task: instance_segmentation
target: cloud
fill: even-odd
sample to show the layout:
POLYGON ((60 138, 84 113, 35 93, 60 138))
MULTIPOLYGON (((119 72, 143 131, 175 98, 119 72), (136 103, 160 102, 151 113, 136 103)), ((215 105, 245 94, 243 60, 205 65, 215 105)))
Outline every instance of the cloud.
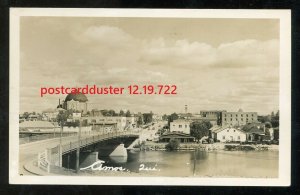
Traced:
POLYGON ((92 26, 88 28, 81 32, 72 34, 75 39, 80 42, 85 44, 94 45, 108 49, 115 49, 113 50, 129 47, 135 41, 133 37, 119 28, 117 27, 111 26, 107 26, 101 25, 103 26, 92 26))
POLYGON ((224 43, 218 46, 214 46, 210 44, 186 39, 174 40, 167 37, 138 38, 118 27, 102 25, 98 26, 92 25, 86 28, 66 31, 67 38, 60 40, 43 41, 43 48, 57 48, 57 52, 38 51, 40 42, 32 38, 33 42, 21 51, 21 110, 45 109, 49 106, 56 107, 58 98, 62 98, 62 95, 52 96, 47 99, 39 97, 39 87, 48 86, 82 86, 95 84, 101 86, 110 85, 126 87, 130 85, 141 85, 173 84, 177 86, 178 96, 151 96, 147 95, 139 96, 88 96, 91 107, 120 109, 126 107, 134 111, 153 111, 165 113, 177 112, 182 110, 185 104, 190 105, 190 111, 198 112, 202 109, 219 109, 236 110, 241 106, 244 110, 264 112, 263 104, 270 110, 278 107, 279 83, 279 41, 274 39, 265 41, 250 39, 224 43), (28 102, 28 98, 32 100, 33 104, 28 102))

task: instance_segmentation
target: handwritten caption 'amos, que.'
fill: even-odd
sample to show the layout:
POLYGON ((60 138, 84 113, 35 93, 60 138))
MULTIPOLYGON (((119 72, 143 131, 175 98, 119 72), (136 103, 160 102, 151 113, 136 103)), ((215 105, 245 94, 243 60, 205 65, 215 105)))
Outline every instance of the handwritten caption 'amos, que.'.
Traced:
MULTIPOLYGON (((84 170, 101 171, 123 171, 130 172, 129 170, 121 166, 119 167, 107 166, 103 166, 105 162, 106 161, 99 160, 86 167, 82 168, 80 168, 80 170, 84 170)), ((156 166, 151 167, 144 164, 140 164, 139 169, 139 171, 160 171, 160 169, 157 169, 157 164, 154 165, 156 166)))

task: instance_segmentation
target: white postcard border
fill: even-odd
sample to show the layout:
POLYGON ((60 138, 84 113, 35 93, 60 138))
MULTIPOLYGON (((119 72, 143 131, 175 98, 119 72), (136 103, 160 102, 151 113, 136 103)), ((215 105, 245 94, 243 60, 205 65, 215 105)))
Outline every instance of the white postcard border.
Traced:
POLYGON ((290 10, 214 10, 206 9, 204 10, 190 9, 94 9, 68 8, 10 8, 10 54, 9 59, 10 63, 9 82, 9 125, 9 184, 69 184, 92 185, 167 185, 190 186, 200 185, 219 186, 289 186, 291 174, 291 14, 290 10), (21 176, 18 174, 19 166, 19 138, 18 134, 19 124, 19 99, 20 57, 20 16, 57 16, 80 17, 147 17, 190 18, 243 18, 280 19, 280 127, 279 164, 279 177, 274 179, 256 178, 235 178, 177 177, 125 177, 119 176, 115 177, 97 176, 87 177, 89 176, 21 176))

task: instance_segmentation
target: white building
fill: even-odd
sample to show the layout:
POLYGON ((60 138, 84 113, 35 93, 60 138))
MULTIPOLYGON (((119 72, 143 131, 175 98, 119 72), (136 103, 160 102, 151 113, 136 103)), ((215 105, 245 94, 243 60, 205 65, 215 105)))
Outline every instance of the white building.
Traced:
POLYGON ((57 129, 60 128, 52 123, 47 121, 25 121, 21 123, 20 123, 19 127, 20 131, 40 132, 54 132, 56 128, 57 129))
POLYGON ((137 123, 138 117, 130 116, 131 117, 126 117, 126 126, 128 129, 132 129, 137 127, 137 123))
POLYGON ((110 116, 89 116, 87 117, 80 117, 84 120, 88 120, 87 121, 88 124, 93 126, 93 130, 99 130, 106 127, 113 127, 114 129, 123 130, 127 127, 127 121, 126 117, 114 116, 116 117, 110 116))
POLYGON ((188 120, 184 120, 180 119, 178 120, 174 120, 174 121, 170 123, 170 132, 180 132, 188 134, 190 134, 190 121, 188 120))
POLYGON ((215 140, 219 140, 220 142, 233 141, 239 141, 243 142, 246 141, 246 137, 247 137, 245 132, 239 129, 234 128, 230 127, 223 127, 217 128, 213 127, 212 129, 211 127, 212 134, 212 138, 215 140))

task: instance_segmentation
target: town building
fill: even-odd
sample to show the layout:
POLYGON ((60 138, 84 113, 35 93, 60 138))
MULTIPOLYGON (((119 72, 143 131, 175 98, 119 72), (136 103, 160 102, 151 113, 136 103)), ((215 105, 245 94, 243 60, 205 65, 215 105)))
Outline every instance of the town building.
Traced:
POLYGON ((174 121, 170 123, 170 132, 179 132, 187 134, 190 134, 190 125, 191 121, 189 120, 181 119, 177 119, 179 120, 174 120, 174 121))
MULTIPOLYGON (((87 101, 88 101, 87 97, 83 94, 68 94, 65 99, 62 105, 62 107, 63 109, 68 110, 72 110, 80 112, 84 114, 88 113, 87 112, 87 101)), ((59 108, 61 105, 58 105, 59 108)))
POLYGON ((53 132, 57 129, 59 129, 59 126, 55 126, 53 123, 46 121, 25 121, 19 124, 19 129, 20 131, 37 132, 53 132))
POLYGON ((42 120, 47 121, 51 121, 49 122, 53 121, 56 121, 57 117, 59 113, 59 109, 54 109, 56 110, 48 110, 43 112, 42 115, 42 120))
POLYGON ((162 120, 162 116, 157 114, 153 114, 153 116, 152 117, 154 121, 161 121, 162 120))
POLYGON ((247 133, 242 130, 236 128, 230 127, 225 127, 215 126, 210 129, 211 133, 211 137, 215 140, 213 141, 228 142, 245 142, 247 138, 247 133))
POLYGON ((100 110, 96 109, 92 109, 90 112, 90 115, 93 116, 103 116, 103 115, 100 110))
POLYGON ((226 110, 202 110, 201 112, 200 110, 200 115, 202 119, 202 120, 206 120, 211 121, 212 124, 221 125, 222 121, 222 112, 226 112, 226 110))
POLYGON ((168 142, 172 139, 174 139, 178 140, 182 143, 190 142, 194 142, 195 141, 195 137, 191 136, 188 134, 180 132, 167 132, 169 133, 165 133, 159 137, 159 142, 168 142))
POLYGON ((122 117, 118 116, 117 117, 103 116, 93 116, 95 117, 89 116, 85 116, 81 118, 83 119, 81 120, 86 120, 88 124, 93 126, 92 130, 101 130, 105 128, 109 128, 113 129, 124 130, 127 124, 126 117, 122 117))
POLYGON ((243 112, 240 108, 238 112, 228 112, 226 111, 222 112, 221 121, 222 119, 221 125, 224 126, 228 126, 237 127, 245 125, 249 123, 256 122, 257 122, 257 112, 243 112))
POLYGON ((210 122, 213 126, 218 124, 217 122, 217 118, 212 116, 208 116, 202 117, 204 116, 197 114, 193 114, 195 115, 192 115, 189 119, 194 122, 199 122, 206 121, 210 122))
POLYGON ((38 121, 42 119, 42 116, 39 114, 31 113, 31 115, 30 113, 27 119, 27 120, 32 121, 38 121))
POLYGON ((262 123, 256 122, 252 122, 254 123, 249 123, 243 126, 242 129, 247 135, 247 141, 262 141, 264 140, 266 136, 265 129, 265 125, 262 123))
POLYGON ((117 129, 122 131, 123 130, 129 130, 134 128, 138 125, 137 124, 138 117, 130 116, 131 117, 113 116, 84 116, 80 118, 84 121, 86 121, 87 125, 91 125, 93 130, 98 130, 109 129, 113 130, 117 129))

